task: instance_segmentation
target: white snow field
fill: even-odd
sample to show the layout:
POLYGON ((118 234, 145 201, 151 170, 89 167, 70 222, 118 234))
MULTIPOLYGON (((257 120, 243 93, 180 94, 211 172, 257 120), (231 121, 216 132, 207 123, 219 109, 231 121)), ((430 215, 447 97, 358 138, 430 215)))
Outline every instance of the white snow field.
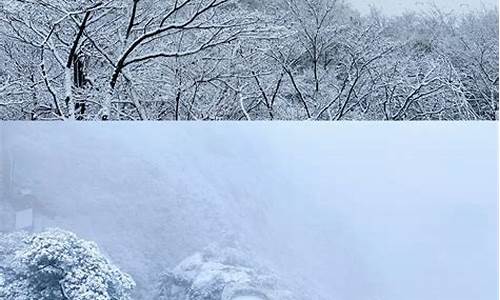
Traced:
MULTIPOLYGON (((9 163, 12 194, 32 195, 36 205, 35 230, 54 226, 73 231, 83 238, 96 241, 102 250, 123 270, 131 274, 137 282, 136 299, 150 299, 159 273, 175 266, 185 258, 211 244, 245 248, 277 273, 293 292, 308 300, 444 300, 497 299, 497 128, 495 123, 231 123, 3 123, 1 127, 4 170, 9 163)), ((240 296, 237 300, 257 300, 249 296, 240 296)))

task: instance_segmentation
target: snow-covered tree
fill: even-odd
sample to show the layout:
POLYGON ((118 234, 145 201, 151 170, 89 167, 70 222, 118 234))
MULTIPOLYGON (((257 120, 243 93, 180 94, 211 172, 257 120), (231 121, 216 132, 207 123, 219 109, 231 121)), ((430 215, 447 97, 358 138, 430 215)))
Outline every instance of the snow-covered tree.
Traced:
POLYGON ((7 0, 0 3, 0 119, 58 120, 288 120, 359 120, 495 119, 498 108, 498 9, 486 9, 465 14, 449 13, 433 8, 421 13, 408 13, 402 16, 388 17, 374 10, 371 14, 361 15, 349 6, 349 2, 340 0, 274 0, 266 1, 244 0, 108 0, 104 1, 64 0, 7 0))
POLYGON ((129 275, 122 272, 105 257, 94 243, 80 239, 72 233, 57 229, 51 229, 37 234, 13 234, 3 235, 0 240, 0 266, 4 271, 4 276, 0 282, 0 298, 4 299, 21 300, 35 299, 40 300, 122 300, 130 299, 130 294, 136 284, 129 275))
POLYGON ((157 299, 162 300, 211 300, 215 299, 228 300, 238 296, 264 300, 292 300, 297 298, 280 283, 277 276, 268 269, 263 267, 243 251, 233 248, 222 248, 215 246, 210 246, 200 252, 196 253, 182 261, 178 266, 162 275, 159 284, 157 299))

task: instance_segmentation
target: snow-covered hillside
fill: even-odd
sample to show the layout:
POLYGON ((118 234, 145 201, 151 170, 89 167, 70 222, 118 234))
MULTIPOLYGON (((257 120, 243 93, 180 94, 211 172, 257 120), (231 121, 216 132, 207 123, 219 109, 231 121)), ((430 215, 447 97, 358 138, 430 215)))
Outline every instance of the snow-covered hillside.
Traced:
POLYGON ((262 123, 244 124, 211 123, 145 124, 118 123, 108 124, 47 124, 3 123, 3 149, 7 149, 12 171, 13 193, 33 195, 41 215, 39 227, 56 226, 73 231, 83 238, 96 241, 107 255, 122 269, 132 275, 138 284, 136 299, 149 299, 159 274, 213 243, 245 249, 278 274, 289 288, 306 299, 343 299, 348 300, 389 299, 492 299, 496 294, 496 229, 497 219, 496 128, 493 123, 347 124, 262 123))

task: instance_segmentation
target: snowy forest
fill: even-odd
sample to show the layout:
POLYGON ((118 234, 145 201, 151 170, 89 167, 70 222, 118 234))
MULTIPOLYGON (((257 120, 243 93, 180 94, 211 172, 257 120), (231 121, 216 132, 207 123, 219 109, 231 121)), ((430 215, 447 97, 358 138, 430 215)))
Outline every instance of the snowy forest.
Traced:
POLYGON ((58 0, 5 0, 0 2, 0 119, 7 120, 342 120, 496 120, 498 116, 498 8, 490 7, 458 13, 431 7, 424 11, 391 16, 375 9, 362 14, 342 0, 58 0))

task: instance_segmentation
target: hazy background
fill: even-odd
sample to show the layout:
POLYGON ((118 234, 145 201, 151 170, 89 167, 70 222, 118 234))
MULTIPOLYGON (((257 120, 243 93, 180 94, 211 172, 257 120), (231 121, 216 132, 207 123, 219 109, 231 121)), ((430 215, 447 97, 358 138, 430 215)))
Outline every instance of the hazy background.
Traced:
POLYGON ((137 299, 148 299, 158 273, 177 264, 185 257, 213 242, 246 247, 278 272, 291 287, 308 295, 305 299, 388 300, 497 299, 497 220, 497 123, 292 123, 144 123, 49 123, 1 123, 3 135, 2 147, 12 168, 13 194, 29 194, 36 198, 40 211, 38 227, 57 226, 74 231, 84 238, 95 240, 117 265, 134 276, 138 284, 137 299))
POLYGON ((366 13, 370 11, 370 6, 372 5, 378 8, 385 13, 389 15, 398 15, 408 11, 414 10, 418 11, 428 9, 430 6, 435 5, 439 8, 448 11, 454 10, 456 12, 466 12, 472 10, 482 9, 483 6, 490 7, 498 7, 498 1, 494 0, 437 0, 433 1, 425 0, 382 0, 378 1, 364 0, 346 0, 354 7, 358 9, 363 13, 366 13))

